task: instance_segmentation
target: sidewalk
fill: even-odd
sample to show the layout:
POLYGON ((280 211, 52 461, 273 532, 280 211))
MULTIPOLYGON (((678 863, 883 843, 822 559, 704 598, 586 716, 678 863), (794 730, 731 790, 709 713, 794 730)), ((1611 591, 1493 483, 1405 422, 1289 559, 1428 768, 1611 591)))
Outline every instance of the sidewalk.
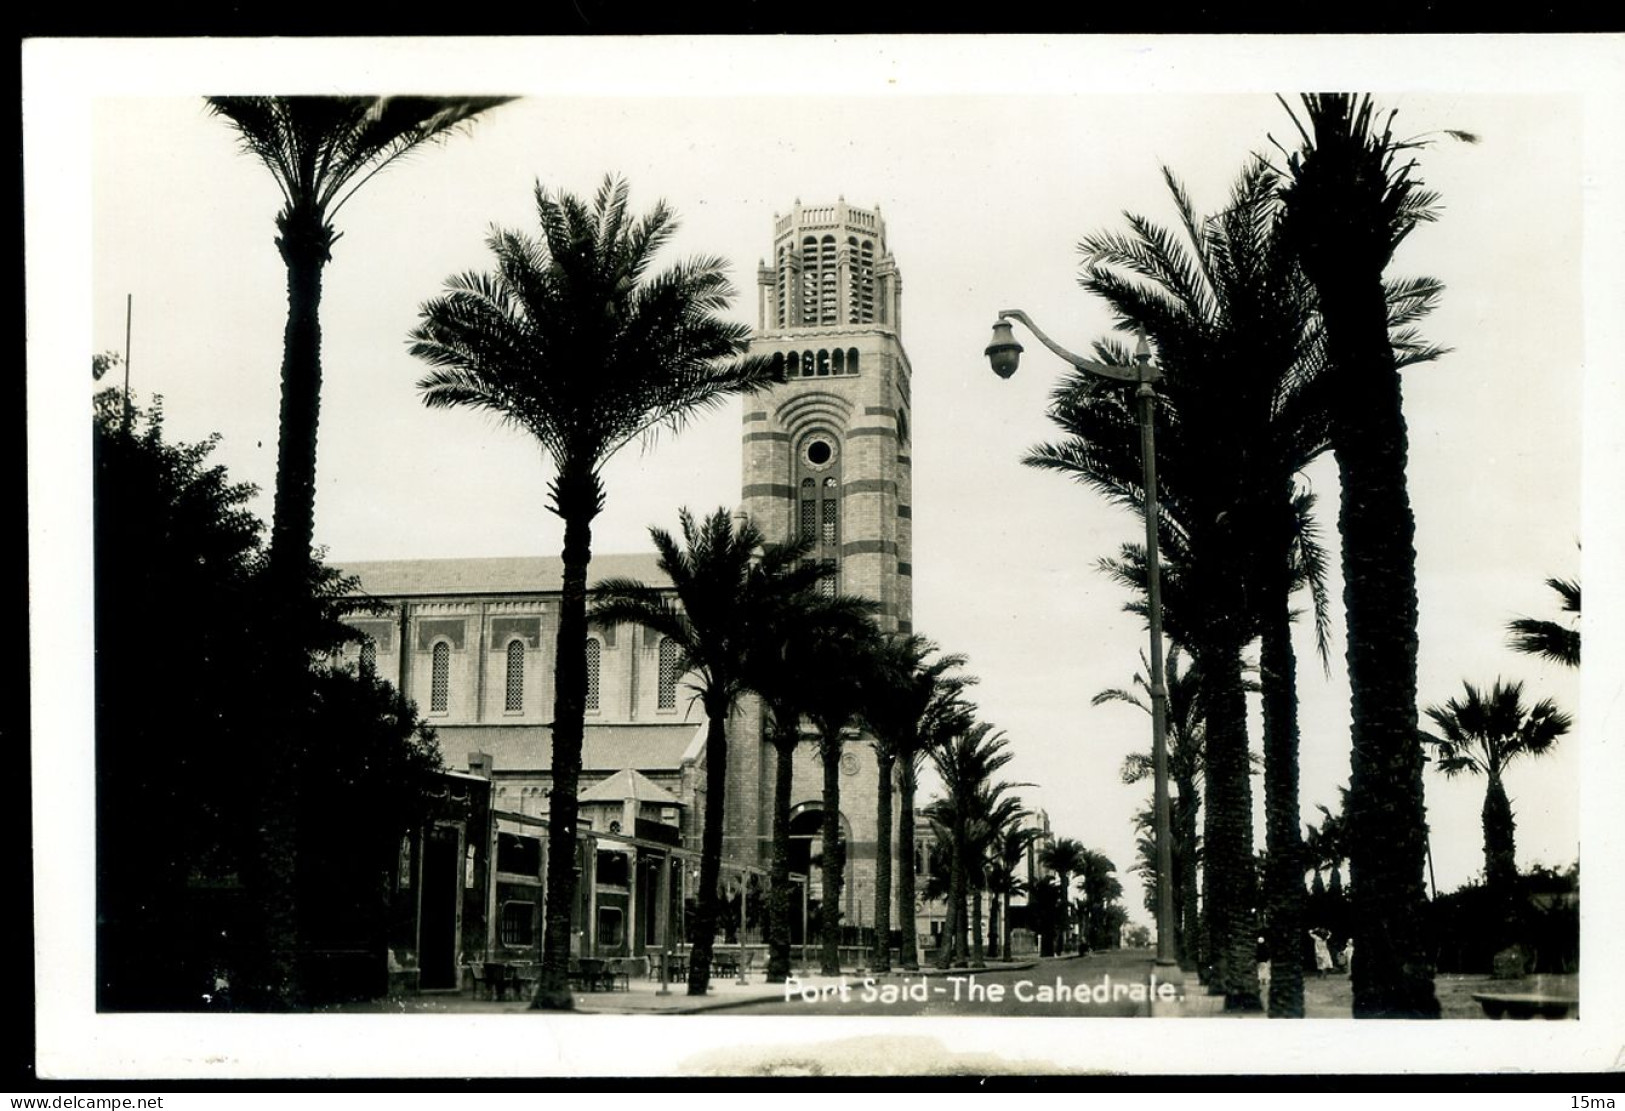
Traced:
MULTIPOLYGON (((711 978, 707 996, 688 996, 685 982, 662 986, 657 980, 633 978, 627 990, 574 992, 575 1014, 689 1014, 743 1007, 757 1003, 784 1001, 787 984, 768 983, 761 969, 751 972, 744 983, 735 978, 711 978)), ((330 1011, 349 1014, 362 1013, 489 1014, 522 1013, 529 1009, 529 998, 501 1000, 474 997, 466 990, 459 992, 428 992, 333 1007, 330 1011)), ((841 982, 856 983, 868 975, 880 979, 911 976, 965 975, 966 969, 923 967, 917 971, 878 973, 854 970, 843 971, 842 976, 828 976, 810 971, 791 971, 795 981, 794 990, 814 990, 841 982)), ((1019 971, 1033 968, 1037 961, 990 961, 978 972, 1019 971)))

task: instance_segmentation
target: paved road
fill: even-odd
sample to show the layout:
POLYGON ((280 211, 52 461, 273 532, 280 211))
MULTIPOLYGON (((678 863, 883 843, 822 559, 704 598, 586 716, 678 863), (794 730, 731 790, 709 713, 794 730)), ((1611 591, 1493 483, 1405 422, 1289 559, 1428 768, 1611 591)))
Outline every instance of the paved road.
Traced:
POLYGON ((715 1012, 725 1014, 861 1015, 878 1016, 927 1015, 993 1015, 1069 1017, 1129 1017, 1146 1014, 1150 955, 1142 950, 1043 960, 1028 970, 882 977, 871 980, 849 975, 843 982, 816 986, 787 983, 785 1000, 752 1003, 747 1010, 715 1012))

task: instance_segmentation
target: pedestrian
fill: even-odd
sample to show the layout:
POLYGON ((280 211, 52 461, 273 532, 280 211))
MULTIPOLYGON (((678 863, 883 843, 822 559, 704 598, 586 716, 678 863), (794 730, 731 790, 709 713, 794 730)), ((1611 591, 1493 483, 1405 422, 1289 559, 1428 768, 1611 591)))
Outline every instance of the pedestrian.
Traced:
POLYGON ((1346 944, 1344 952, 1344 966, 1345 972, 1352 980, 1352 964, 1355 948, 1354 940, 1351 937, 1346 944))
POLYGON ((1318 977, 1323 978, 1328 970, 1333 967, 1329 946, 1330 932, 1318 926, 1308 931, 1313 941, 1315 962, 1318 977))
POLYGON ((1271 968, 1270 956, 1265 936, 1258 936, 1255 957, 1257 964, 1257 975, 1261 1000, 1267 1008, 1270 994, 1271 968))

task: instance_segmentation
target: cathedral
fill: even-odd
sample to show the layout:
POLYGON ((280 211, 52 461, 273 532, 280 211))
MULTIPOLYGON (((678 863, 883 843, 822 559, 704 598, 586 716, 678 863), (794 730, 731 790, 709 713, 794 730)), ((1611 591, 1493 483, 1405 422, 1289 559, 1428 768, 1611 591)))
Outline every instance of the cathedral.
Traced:
MULTIPOLYGON (((422 967, 422 986, 458 986, 461 967, 474 960, 517 955, 540 945, 555 641, 562 562, 557 557, 371 561, 343 567, 387 610, 351 621, 364 638, 355 655, 404 692, 434 729, 464 809, 402 845, 396 893, 415 907, 410 927, 398 931, 393 961, 422 967)), ((772 257, 758 268, 758 322, 750 350, 783 366, 784 383, 743 401, 741 510, 772 540, 810 537, 815 558, 833 570, 832 589, 873 599, 884 630, 912 630, 911 373, 900 332, 900 279, 879 212, 839 202, 774 217, 772 257)), ((577 948, 580 955, 634 957, 680 947, 692 912, 705 793, 706 722, 676 670, 677 648, 639 627, 592 627, 586 647, 589 683, 580 796, 582 808, 577 948)), ((718 944, 759 945, 769 860, 775 753, 765 739, 760 708, 749 698, 729 723, 724 878, 732 911, 718 944)), ((896 844, 896 829, 876 828, 877 766, 867 738, 853 736, 842 759, 840 825, 847 852, 841 918, 854 943, 873 922, 876 849, 883 837, 892 843, 896 869, 927 855, 896 844)), ((823 773, 810 743, 797 755, 793 778, 791 867, 801 890, 797 942, 816 932, 823 773)), ((594 554, 588 584, 616 576, 661 583, 654 554, 594 554)))

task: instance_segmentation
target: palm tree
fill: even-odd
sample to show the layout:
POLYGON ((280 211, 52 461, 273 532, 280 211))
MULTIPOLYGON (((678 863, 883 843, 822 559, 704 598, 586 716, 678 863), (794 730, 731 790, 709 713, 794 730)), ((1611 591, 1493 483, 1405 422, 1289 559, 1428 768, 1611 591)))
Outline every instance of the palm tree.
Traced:
MULTIPOLYGON (((1580 663, 1580 629, 1552 621, 1518 618, 1508 623, 1511 646, 1518 651, 1552 660, 1570 667, 1578 667, 1580 663)), ((1581 610, 1580 583, 1576 580, 1549 578, 1545 583, 1560 595, 1562 612, 1574 615, 1574 620, 1578 621, 1581 610)))
POLYGON ((943 947, 938 957, 939 965, 966 964, 971 956, 967 945, 968 907, 971 883, 982 872, 980 857, 974 856, 975 824, 982 814, 991 812, 1010 785, 998 782, 993 777, 1013 758, 1006 736, 986 723, 974 723, 928 753, 946 793, 928 805, 924 812, 948 844, 949 894, 943 947))
POLYGON ((1116 940, 1109 936, 1107 909, 1122 896, 1122 883, 1115 877, 1116 864, 1102 853, 1085 849, 1083 867, 1079 873, 1084 893, 1085 914, 1080 925, 1082 936, 1080 949, 1113 948, 1116 940))
POLYGON ((586 691, 586 587, 593 521, 605 503, 600 469, 617 450, 659 426, 679 427, 687 417, 735 395, 757 391, 778 380, 768 359, 740 359, 749 330, 720 316, 733 294, 720 259, 706 257, 683 262, 651 277, 647 270, 676 227, 674 215, 662 202, 640 220, 628 215, 628 185, 607 178, 590 204, 563 191, 555 198, 538 185, 535 196, 543 236, 539 241, 516 231, 495 229, 488 241, 498 263, 495 273, 469 273, 449 279, 447 293, 423 306, 410 351, 435 368, 418 383, 426 404, 434 408, 467 407, 491 412, 535 437, 556 467, 546 507, 565 522, 552 729, 550 839, 543 959, 536 1006, 564 1009, 572 1005, 566 978, 576 879, 573 865, 586 691))
POLYGON ((1391 114, 1379 126, 1371 98, 1338 93, 1304 95, 1307 128, 1293 116, 1303 147, 1287 157, 1283 233, 1315 289, 1326 338, 1332 445, 1340 474, 1340 510, 1352 730, 1350 821, 1353 832, 1351 867, 1356 915, 1362 926, 1362 952, 1353 985, 1355 1017, 1439 1017, 1432 970, 1421 933, 1426 827, 1417 710, 1417 613, 1413 516, 1406 483, 1407 435, 1384 273, 1397 246, 1421 222, 1432 219, 1437 196, 1422 189, 1403 153, 1418 144, 1394 139, 1391 114))
POLYGON ((443 139, 483 112, 512 98, 465 98, 348 96, 246 97, 207 97, 208 109, 234 127, 243 150, 261 161, 272 175, 285 203, 276 216, 277 246, 287 270, 288 315, 284 339, 277 473, 269 560, 274 583, 289 592, 303 587, 313 535, 317 437, 322 369, 319 316, 323 271, 339 233, 332 222, 343 205, 378 172, 431 142, 443 139))
MULTIPOLYGON (((1165 628, 1201 663, 1207 686, 1208 863, 1218 897, 1207 910, 1218 939, 1213 954, 1230 1008, 1257 1006, 1247 874, 1252 857, 1242 648, 1264 631, 1272 689, 1266 696, 1267 801, 1270 813, 1291 813, 1290 824, 1275 823, 1281 859, 1291 859, 1296 828, 1297 727, 1288 621, 1288 597, 1307 571, 1318 566, 1306 516, 1311 502, 1295 487, 1296 475, 1327 447, 1311 291, 1273 231, 1274 177, 1257 159, 1243 171, 1223 212, 1199 221, 1182 186, 1164 171, 1183 231, 1173 233, 1140 216, 1129 216, 1133 235, 1100 234, 1084 239, 1084 288, 1108 300, 1123 323, 1144 329, 1156 341, 1165 376, 1157 449, 1162 498, 1158 528, 1173 580, 1165 594, 1165 628)), ((1082 371, 1057 392, 1051 415, 1072 438, 1033 450, 1028 464, 1063 471, 1143 514, 1138 427, 1131 397, 1095 388, 1082 371)), ((1095 349, 1109 363, 1127 364, 1129 352, 1119 343, 1102 342, 1095 349)), ((1284 919, 1301 884, 1280 892, 1284 919)))
POLYGON ((1010 960, 1010 930, 1009 913, 1011 897, 1025 893, 1028 885, 1020 874, 1021 865, 1025 862, 1029 847, 1038 835, 1038 830, 1010 825, 996 831, 988 850, 985 883, 991 899, 989 932, 994 956, 1010 960))
MULTIPOLYGON (((875 602, 849 595, 827 594, 820 586, 811 586, 785 597, 775 610, 757 623, 744 654, 748 686, 762 699, 765 735, 775 754, 770 883, 767 904, 768 982, 785 982, 791 969, 790 813, 792 801, 794 756, 802 738, 802 718, 812 690, 810 677, 821 663, 818 646, 830 641, 862 637, 880 608, 875 602)), ((798 565, 796 575, 809 576, 816 584, 834 572, 823 564, 798 565)), ((785 547, 804 555, 813 541, 799 536, 785 547)))
POLYGON ((670 589, 621 578, 604 580, 596 587, 590 620, 605 624, 632 623, 653 631, 677 647, 676 673, 687 675, 707 717, 705 810, 701 846, 700 895, 695 919, 688 988, 690 996, 707 993, 715 933, 721 911, 720 884, 727 765, 727 726, 748 686, 746 650, 763 622, 780 618, 797 598, 810 595, 819 571, 800 567, 805 545, 765 545, 761 532, 746 519, 735 526, 727 509, 718 509, 700 523, 685 509, 680 511, 681 543, 663 529, 650 529, 660 569, 671 580, 670 589))
MULTIPOLYGON (((1041 850, 1039 858, 1041 864, 1057 876, 1063 905, 1069 912, 1071 905, 1071 892, 1072 880, 1083 872, 1087 862, 1087 850, 1080 841, 1072 838, 1060 838, 1051 842, 1041 850)), ((1056 952, 1065 944, 1065 938, 1057 939, 1056 952)), ((1068 923, 1063 919, 1063 933, 1068 923)))
POLYGON ((814 726, 823 779, 822 804, 822 897, 820 903, 821 970, 824 975, 840 975, 840 906, 848 849, 840 833, 840 786, 846 734, 856 726, 863 708, 863 690, 876 663, 879 632, 872 621, 843 628, 816 627, 807 648, 808 669, 802 675, 805 693, 801 715, 814 726))
MULTIPOLYGON (((985 968, 985 952, 982 929, 982 896, 989 890, 988 877, 994 851, 1003 832, 1016 826, 1027 814, 1019 798, 1008 793, 1017 786, 1027 786, 998 781, 983 784, 972 799, 973 811, 964 823, 964 843, 967 856, 966 878, 972 897, 970 920, 972 927, 972 968, 985 968)), ((990 931, 997 923, 995 915, 989 922, 990 931)))
MULTIPOLYGON (((1199 848, 1198 817, 1202 799, 1198 782, 1202 775, 1205 738, 1205 712, 1201 696, 1201 673, 1199 665, 1184 666, 1184 651, 1176 644, 1170 648, 1165 664, 1165 686, 1167 690, 1167 767, 1175 789, 1171 818, 1173 887, 1179 914, 1177 951, 1184 971, 1201 970, 1198 890, 1195 871, 1199 848)), ((1142 653, 1143 671, 1134 675, 1133 690, 1114 688, 1098 692, 1091 701, 1092 706, 1118 701, 1134 705, 1150 715, 1148 674, 1151 670, 1142 653)), ((1142 782, 1153 775, 1152 753, 1138 752, 1126 757, 1120 777, 1126 786, 1142 782)), ((1152 870, 1146 877, 1148 884, 1155 887, 1155 845, 1151 851, 1152 870)))
POLYGON ((1440 733, 1422 735, 1437 755, 1437 766, 1448 778, 1460 774, 1483 775, 1487 782, 1482 814, 1486 885, 1497 899, 1508 903, 1516 886, 1515 819, 1504 785, 1504 773, 1511 762, 1522 756, 1538 757, 1550 751, 1559 737, 1568 732, 1573 720, 1548 698, 1529 708, 1522 703, 1522 682, 1503 683, 1498 678, 1487 693, 1465 682, 1465 697, 1430 707, 1425 711, 1440 733))
MULTIPOLYGON (((338 211, 372 176, 426 144, 448 137, 478 114, 510 98, 350 97, 206 97, 208 110, 231 124, 243 149, 268 169, 284 201, 276 216, 276 244, 285 266, 288 304, 281 372, 278 454, 268 566, 269 595, 280 619, 272 623, 274 665, 267 678, 280 689, 268 693, 267 705, 294 710, 300 703, 303 676, 309 665, 309 624, 320 619, 310 601, 314 591, 312 560, 318 424, 322 370, 319 314, 323 272, 339 234, 332 223, 338 211)), ((301 989, 288 956, 300 947, 293 915, 297 831, 289 775, 294 760, 284 750, 299 729, 292 724, 270 733, 261 777, 266 808, 255 821, 263 843, 248 880, 257 893, 256 920, 264 935, 265 969, 254 977, 276 1002, 301 989)))
POLYGON ((898 845, 908 861, 897 879, 901 934, 901 958, 905 969, 917 969, 913 857, 916 772, 923 752, 948 732, 968 726, 967 711, 960 697, 964 689, 975 682, 974 677, 955 673, 967 663, 962 654, 937 655, 937 646, 919 634, 893 634, 881 641, 863 698, 862 716, 874 738, 878 779, 875 915, 877 941, 873 967, 881 972, 890 968, 892 849, 889 833, 892 825, 893 776, 898 775, 900 799, 898 845))
POLYGON ((1059 955, 1053 939, 1064 932, 1068 900, 1061 891, 1057 876, 1046 874, 1033 877, 1027 893, 1028 920, 1040 939, 1040 950, 1048 955, 1059 955))

